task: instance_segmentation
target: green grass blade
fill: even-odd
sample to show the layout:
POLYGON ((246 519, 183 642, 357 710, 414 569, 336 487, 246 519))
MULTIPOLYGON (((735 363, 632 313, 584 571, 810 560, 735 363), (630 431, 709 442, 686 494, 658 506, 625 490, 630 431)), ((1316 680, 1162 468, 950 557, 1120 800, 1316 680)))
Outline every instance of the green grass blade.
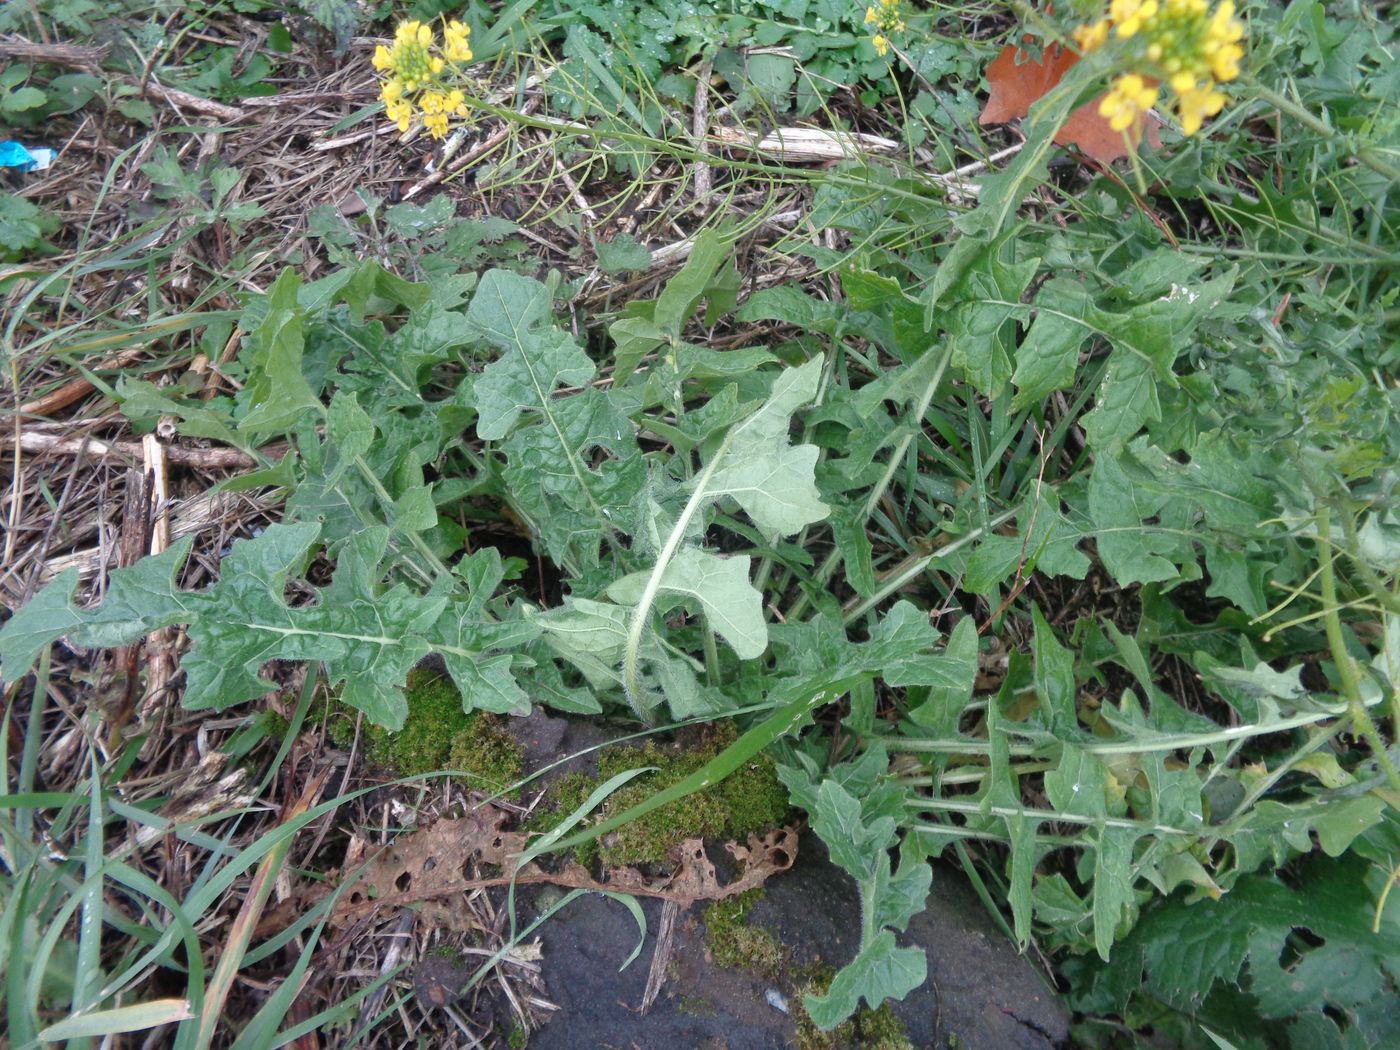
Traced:
POLYGON ((171 998, 118 1007, 89 1014, 69 1017, 42 1030, 38 1036, 40 1042, 91 1038, 116 1034, 142 1031, 181 1021, 191 1016, 191 1006, 187 1000, 171 998))

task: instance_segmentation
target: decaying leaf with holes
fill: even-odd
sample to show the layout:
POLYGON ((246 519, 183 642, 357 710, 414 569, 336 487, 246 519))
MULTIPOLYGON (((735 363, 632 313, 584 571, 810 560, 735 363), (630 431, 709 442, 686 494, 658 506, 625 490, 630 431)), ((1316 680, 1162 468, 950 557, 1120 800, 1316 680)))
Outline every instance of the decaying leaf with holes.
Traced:
MULTIPOLYGON (((504 830, 508 812, 485 805, 460 818, 447 818, 400 836, 393 844, 365 861, 369 847, 360 842, 351 846, 343 871, 352 872, 363 863, 364 869, 356 884, 343 894, 330 919, 336 926, 358 920, 375 909, 420 905, 424 922, 460 933, 480 928, 462 895, 476 889, 508 885, 512 880, 509 865, 526 848, 525 834, 504 830)), ((516 885, 545 883, 567 888, 618 892, 689 904, 697 901, 720 900, 763 885, 771 877, 789 869, 798 855, 797 830, 784 826, 761 836, 751 834, 744 845, 731 841, 724 846, 739 867, 736 876, 723 883, 700 838, 684 840, 673 854, 677 865, 669 874, 649 875, 631 866, 609 869, 601 880, 575 861, 549 872, 531 861, 513 874, 516 885)), ((298 901, 299 912, 332 890, 319 886, 298 901)), ((258 934, 266 935, 280 925, 270 917, 258 934)))

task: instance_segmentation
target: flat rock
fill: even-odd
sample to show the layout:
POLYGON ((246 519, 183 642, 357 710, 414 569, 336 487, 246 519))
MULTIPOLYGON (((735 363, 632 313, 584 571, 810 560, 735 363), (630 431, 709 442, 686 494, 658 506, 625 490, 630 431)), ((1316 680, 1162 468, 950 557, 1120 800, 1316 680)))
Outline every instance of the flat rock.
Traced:
MULTIPOLYGON (((640 1012, 655 946, 662 905, 653 899, 641 902, 647 921, 647 937, 637 961, 618 971, 638 943, 637 925, 622 904, 592 893, 576 901, 542 925, 543 972, 550 997, 561 1009, 530 1038, 530 1050, 692 1050, 765 1050, 794 1045, 796 1022, 782 1008, 795 994, 783 980, 719 967, 707 958, 701 903, 678 917, 664 984, 649 1012, 640 1012)), ((1039 971, 1002 935, 958 871, 936 865, 927 911, 914 919, 900 942, 925 949, 930 979, 893 1007, 914 1047, 977 1050, 1046 1050, 1067 1044, 1068 1015, 1039 971)), ((771 879, 749 915, 749 924, 766 927, 785 948, 792 964, 841 966, 854 955, 858 940, 859 905, 853 881, 827 860, 821 843, 805 834, 799 859, 789 872, 771 879)))

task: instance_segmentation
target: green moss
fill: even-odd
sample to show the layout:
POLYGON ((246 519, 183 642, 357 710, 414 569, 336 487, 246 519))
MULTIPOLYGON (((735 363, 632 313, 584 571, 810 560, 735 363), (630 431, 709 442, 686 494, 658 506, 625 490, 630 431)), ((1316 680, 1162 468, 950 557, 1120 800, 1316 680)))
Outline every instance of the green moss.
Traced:
POLYGON ((677 1011, 684 1015, 697 1017, 714 1016, 717 1012, 714 1004, 710 999, 688 996, 681 996, 677 1002, 677 1011))
POLYGON ((855 1019, 855 1025, 860 1037, 858 1045, 869 1050, 914 1050, 904 1025, 895 1014, 890 1003, 885 1001, 878 1009, 860 1008, 855 1019))
POLYGON ((517 1024, 511 1031, 507 1041, 511 1050, 525 1050, 528 1044, 529 1036, 528 1032, 524 1027, 517 1024))
POLYGON ((792 975, 795 988, 790 1001, 796 1028, 794 1043, 798 1050, 834 1050, 851 1045, 855 1032, 854 1022, 849 1020, 826 1032, 818 1028, 808 1015, 804 1005, 806 996, 822 996, 826 995, 835 976, 835 970, 824 966, 817 965, 794 971, 792 975))
MULTIPOLYGON (((471 786, 494 792, 520 778, 524 758, 501 718, 486 712, 464 712, 460 693, 449 677, 422 667, 410 673, 404 690, 409 709, 403 729, 395 733, 363 721, 359 746, 367 762, 401 776, 411 776, 445 768, 458 769, 470 774, 471 786)), ((348 747, 354 739, 356 712, 333 699, 326 720, 328 735, 337 746, 348 747)))
POLYGON ((749 970, 768 978, 774 978, 781 972, 785 959, 784 949, 768 930, 748 924, 748 917, 753 905, 762 895, 762 888, 756 888, 727 899, 714 902, 706 908, 703 916, 706 930, 705 941, 711 957, 716 964, 725 968, 749 970))
MULTIPOLYGON (((448 764, 450 768, 470 774, 476 788, 491 792, 500 791, 519 780, 523 771, 523 754, 500 717, 484 712, 478 712, 468 717, 468 725, 451 739, 448 764)), ((507 793, 507 797, 518 797, 519 789, 507 793)))
POLYGON ((795 1043, 798 1050, 841 1050, 855 1046, 863 1050, 915 1050, 904 1026, 895 1014, 890 1003, 884 1002, 877 1010, 862 1006, 853 1017, 827 1032, 821 1031, 809 1017, 803 1004, 807 995, 825 996, 829 990, 836 970, 822 966, 814 966, 792 973, 797 986, 793 1001, 794 1017, 797 1027, 795 1043))
POLYGON ((290 722, 276 711, 269 709, 261 713, 257 719, 259 731, 266 737, 272 740, 280 741, 285 738, 290 729, 290 722))
MULTIPOLYGON (((778 780, 770 757, 761 755, 714 786, 658 808, 607 836, 604 843, 593 842, 577 849, 576 858, 585 865, 597 857, 607 866, 662 862, 683 840, 694 837, 744 840, 747 835, 783 823, 789 810, 786 791, 778 780)), ((701 747, 682 750, 652 744, 608 749, 600 755, 598 777, 573 774, 557 781, 528 826, 530 830, 545 831, 580 806, 600 783, 619 773, 639 767, 655 767, 655 771, 637 776, 612 795, 594 815, 594 821, 625 811, 698 770, 738 737, 732 722, 713 725, 701 747)))
POLYGON ((405 689, 408 711, 404 727, 396 733, 366 722, 361 743, 367 760, 405 777, 448 767, 453 739, 468 726, 469 716, 463 711, 461 695, 448 677, 429 670, 419 669, 410 673, 405 689))

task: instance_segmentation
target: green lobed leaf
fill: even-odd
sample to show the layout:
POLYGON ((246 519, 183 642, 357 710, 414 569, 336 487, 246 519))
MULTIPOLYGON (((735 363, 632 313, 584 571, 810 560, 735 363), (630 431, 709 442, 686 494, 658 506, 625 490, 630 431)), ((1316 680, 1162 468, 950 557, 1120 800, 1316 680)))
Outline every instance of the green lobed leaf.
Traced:
POLYGON ((652 321, 662 332, 674 339, 678 339, 684 326, 694 312, 700 300, 710 291, 716 275, 729 256, 730 244, 718 229, 708 228, 696 236, 686 263, 668 282, 656 302, 652 321))
POLYGON ((902 859, 898 871, 891 877, 889 870, 889 854, 882 851, 879 856, 882 863, 874 894, 874 920, 877 928, 889 927, 902 932, 914 916, 923 912, 927 906, 932 882, 932 869, 927 862, 908 855, 902 859))
POLYGON ((131 643, 159 628, 190 620, 206 603, 205 595, 178 591, 175 580, 189 553, 194 537, 181 537, 160 555, 144 558, 131 567, 111 570, 103 602, 93 609, 79 610, 72 603, 78 579, 73 569, 63 572, 0 628, 0 680, 12 681, 28 671, 40 648, 70 634, 78 645, 93 647, 113 647, 131 643))
POLYGON ((303 368, 304 332, 307 311, 299 299, 302 283, 295 271, 289 268, 281 273, 266 295, 266 315, 249 336, 248 379, 238 398, 248 409, 238 423, 238 430, 255 433, 284 432, 289 430, 309 412, 320 413, 323 407, 308 382, 303 368))
POLYGON ((568 334, 554 325, 549 292, 543 284, 504 270, 491 270, 483 276, 465 314, 466 331, 504 352, 500 358, 488 366, 474 382, 473 393, 478 414, 477 433, 487 441, 505 438, 525 412, 542 417, 548 426, 553 424, 551 400, 558 387, 588 384, 596 372, 594 364, 568 334))
POLYGON ((1190 553, 1189 543, 1184 550, 1181 539, 1164 534, 1149 524, 1167 502, 1167 496, 1154 492, 1128 473, 1121 457, 1105 455, 1096 458, 1088 487, 1088 509, 1096 529, 1096 544, 1105 565, 1116 581, 1123 585, 1171 580, 1178 576, 1176 559, 1190 553))
POLYGON ((866 530, 866 517, 860 502, 844 502, 832 503, 831 525, 833 537, 841 554, 846 572, 846 580, 860 597, 869 597, 876 592, 876 582, 872 562, 873 547, 866 530))
POLYGON ((1055 769, 1046 772, 1044 782, 1046 796, 1055 809, 1069 815, 1091 818, 1107 817, 1106 789, 1107 785, 1107 771, 1099 757, 1079 747, 1065 743, 1055 769))
MULTIPOLYGON (((813 829, 827 846, 832 861, 852 875, 859 882, 875 878, 878 854, 892 846, 897 833, 894 817, 882 816, 867 822, 861 802, 834 779, 827 778, 817 790, 814 808, 809 815, 813 829)), ((888 857, 885 870, 888 875, 888 857)))
MULTIPOLYGON (((1375 884, 1365 884, 1365 861, 1352 857, 1337 860, 1323 859, 1307 864, 1287 883, 1273 875, 1244 877, 1227 894, 1190 903, 1180 896, 1154 903, 1117 950, 1114 965, 1096 974, 1095 983, 1119 1007, 1137 986, 1145 968, 1146 991, 1179 1009, 1198 1012, 1218 984, 1239 990, 1240 1011, 1235 1020, 1247 1030, 1259 1031, 1264 1019, 1288 1017, 1309 1030, 1327 1014, 1342 1021, 1353 1035, 1379 1023, 1378 1015, 1393 1014, 1397 992, 1395 959, 1400 957, 1400 923, 1389 910, 1376 911, 1375 884), (1125 970, 1129 981, 1113 979, 1125 970)), ((1330 1040, 1340 1039, 1334 1026, 1330 1040)))
POLYGON ((652 253, 638 242, 630 233, 620 233, 608 242, 592 241, 597 256, 599 269, 608 274, 617 274, 645 270, 651 265, 652 253))
POLYGON ((1086 339, 1093 334, 1093 301, 1088 290, 1079 282, 1069 277, 1055 277, 1045 283, 1037 293, 1035 318, 1016 351, 1016 361, 1012 381, 1017 390, 1012 402, 1013 411, 1032 405, 1051 392, 1071 388, 1077 375, 1079 350, 1086 339))
POLYGON ((757 290, 744 303, 736 315, 740 322, 775 320, 794 325, 804 330, 831 331, 846 312, 840 304, 815 298, 796 285, 782 284, 757 290))
POLYGON ((1039 485, 1027 497, 1023 508, 1017 518, 1018 535, 991 534, 984 537, 968 561, 963 586, 978 595, 991 596, 995 589, 1019 570, 1023 579, 1036 570, 1048 576, 1067 576, 1074 579, 1084 579, 1091 565, 1088 557, 1077 548, 1083 534, 1059 509, 1060 498, 1057 490, 1051 485, 1039 485))
POLYGON ((1094 854, 1093 887, 1092 897, 1094 942, 1098 955, 1108 962, 1119 929, 1134 901, 1132 872, 1133 848, 1138 835, 1134 830, 1116 827, 1100 827, 1094 854))
POLYGON ((901 999, 927 979, 927 956, 919 949, 897 947, 893 932, 884 930, 837 974, 825 996, 806 996, 804 1005, 811 1020, 822 1030, 830 1030, 854 1013, 863 999, 870 1008, 876 1008, 887 998, 901 999))
POLYGON ((910 710, 909 717, 916 726, 936 736, 951 735, 956 731, 959 717, 971 699, 978 669, 978 650, 976 624, 972 617, 964 617, 950 635, 941 654, 929 661, 924 677, 928 692, 926 701, 910 710))
POLYGON ((700 604, 711 626, 731 647, 741 659, 755 659, 763 654, 768 642, 762 595, 749 582, 751 558, 739 555, 724 557, 691 547, 679 550, 661 578, 661 589, 666 592, 695 598, 700 604))
POLYGON ((333 396, 326 416, 326 432, 327 442, 335 447, 337 454, 337 463, 326 479, 327 485, 334 485, 355 460, 369 450, 375 434, 375 427, 371 418, 360 406, 355 394, 337 390, 333 396))
POLYGON ((1038 711, 1046 726, 1052 734, 1064 740, 1078 736, 1077 685, 1074 670, 1075 657, 1071 650, 1060 644, 1037 604, 1032 604, 1034 630, 1033 649, 1035 689, 1040 702, 1038 711))
POLYGON ((623 317, 612 323, 607 330, 614 343, 614 367, 615 381, 620 384, 625 383, 645 356, 663 344, 667 335, 649 319, 644 317, 623 317))
POLYGON ((560 564, 575 564, 586 569, 598 564, 600 544, 613 529, 628 533, 633 504, 645 485, 645 473, 632 424, 611 397, 594 387, 579 393, 551 401, 548 422, 517 428, 502 445, 509 461, 503 476, 511 497, 536 527, 550 557, 560 564))
POLYGON ((815 397, 820 381, 823 361, 814 359, 801 366, 779 372, 765 404, 731 430, 723 450, 723 461, 708 478, 705 491, 709 497, 732 496, 762 530, 788 536, 825 517, 831 509, 821 501, 814 480, 814 468, 820 451, 813 445, 792 446, 787 439, 790 415, 815 397))
POLYGON ((842 287, 851 308, 889 321, 889 336, 883 338, 875 332, 870 332, 870 338, 887 345, 887 349, 905 361, 915 360, 920 354, 926 356, 935 337, 923 307, 906 293, 899 281, 890 276, 859 268, 848 268, 841 272, 842 287))
POLYGON ((1039 267, 1039 259, 1012 260, 1012 241, 1003 239, 992 243, 963 276, 958 295, 962 301, 949 308, 949 338, 953 341, 952 364, 963 369, 970 383, 987 397, 998 397, 1013 373, 1011 355, 1014 344, 1016 320, 1028 312, 1019 300, 1039 267))

